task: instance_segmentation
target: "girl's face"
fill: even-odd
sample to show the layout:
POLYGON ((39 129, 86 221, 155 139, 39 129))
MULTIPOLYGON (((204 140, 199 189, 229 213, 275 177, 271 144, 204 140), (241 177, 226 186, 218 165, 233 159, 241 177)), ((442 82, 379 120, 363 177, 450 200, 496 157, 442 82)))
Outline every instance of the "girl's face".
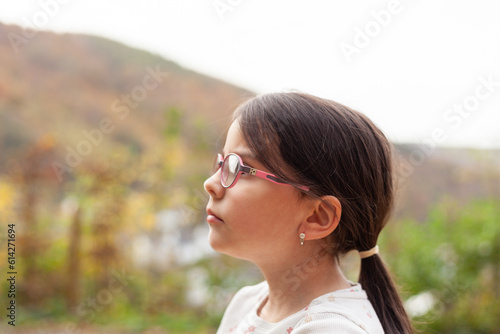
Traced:
MULTIPOLYGON (((246 174, 242 174, 237 183, 231 188, 225 188, 220 184, 220 169, 204 182, 204 186, 210 197, 207 206, 207 221, 210 227, 209 242, 213 249, 219 252, 254 262, 271 261, 276 258, 293 255, 293 249, 300 247, 300 223, 306 219, 306 209, 307 201, 301 199, 299 191, 293 187, 277 184, 246 174)), ((243 164, 258 169, 268 172, 255 158, 243 139, 240 129, 238 119, 231 124, 222 154, 236 153, 242 158, 243 164)))

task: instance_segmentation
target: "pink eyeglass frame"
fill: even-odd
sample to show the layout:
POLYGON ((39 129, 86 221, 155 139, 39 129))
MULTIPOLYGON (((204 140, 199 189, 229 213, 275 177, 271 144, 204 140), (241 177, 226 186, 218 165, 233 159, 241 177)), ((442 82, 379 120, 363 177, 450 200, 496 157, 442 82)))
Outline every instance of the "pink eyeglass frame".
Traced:
POLYGON ((229 153, 225 158, 220 154, 217 155, 217 159, 218 169, 221 169, 224 163, 228 156, 232 155, 237 157, 239 162, 238 169, 236 173, 237 174, 234 180, 229 186, 225 186, 222 181, 222 174, 221 177, 221 185, 225 188, 231 188, 236 184, 240 177, 242 173, 244 173, 264 179, 280 185, 286 185, 294 187, 307 192, 311 189, 306 186, 299 185, 295 185, 285 181, 272 174, 244 165, 242 160, 240 156, 234 153, 229 153))

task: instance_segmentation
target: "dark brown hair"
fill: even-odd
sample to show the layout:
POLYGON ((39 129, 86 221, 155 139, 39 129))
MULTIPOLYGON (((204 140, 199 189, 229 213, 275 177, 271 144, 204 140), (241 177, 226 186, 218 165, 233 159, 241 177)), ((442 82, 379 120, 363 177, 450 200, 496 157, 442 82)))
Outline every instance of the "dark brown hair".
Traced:
MULTIPOLYGON (((362 251, 368 250, 376 245, 378 236, 388 219, 393 207, 393 178, 391 156, 391 145, 382 132, 364 115, 338 103, 303 93, 276 93, 257 96, 243 104, 235 111, 234 118, 239 120, 241 129, 249 147, 268 170, 285 180, 310 187, 309 195, 318 196, 332 195, 338 198, 342 206, 341 220, 337 228, 328 238, 329 245, 336 256, 355 250, 362 251)), ((412 327, 393 282, 384 264, 378 254, 362 260, 359 279, 371 302, 386 333, 412 333, 412 327)))

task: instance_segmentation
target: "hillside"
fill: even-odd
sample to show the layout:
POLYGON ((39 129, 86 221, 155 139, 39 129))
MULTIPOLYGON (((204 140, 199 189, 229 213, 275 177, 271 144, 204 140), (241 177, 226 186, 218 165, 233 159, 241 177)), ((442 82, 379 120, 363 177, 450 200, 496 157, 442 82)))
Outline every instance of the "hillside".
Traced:
POLYGON ((19 27, 0 24, 0 150, 2 154, 2 161, 25 149, 44 136, 49 136, 64 148, 67 145, 74 146, 85 137, 82 132, 98 128, 101 121, 107 117, 116 126, 106 139, 105 143, 120 142, 136 146, 136 150, 141 151, 147 145, 155 145, 165 125, 165 112, 174 107, 181 113, 184 126, 188 127, 194 121, 205 124, 205 130, 211 138, 225 127, 228 115, 237 104, 250 95, 249 91, 186 69, 157 55, 131 48, 113 41, 93 36, 40 32, 24 44, 19 45, 19 52, 15 52, 9 39, 13 36, 23 36, 19 27))
POLYGON ((454 148, 437 148, 428 154, 424 154, 421 163, 412 165, 410 158, 414 152, 423 152, 421 147, 415 144, 400 144, 396 146, 397 156, 400 160, 397 172, 399 179, 397 188, 395 218, 412 218, 425 221, 429 213, 429 209, 444 200, 455 200, 458 207, 472 200, 495 199, 500 202, 500 150, 489 150, 454 148))

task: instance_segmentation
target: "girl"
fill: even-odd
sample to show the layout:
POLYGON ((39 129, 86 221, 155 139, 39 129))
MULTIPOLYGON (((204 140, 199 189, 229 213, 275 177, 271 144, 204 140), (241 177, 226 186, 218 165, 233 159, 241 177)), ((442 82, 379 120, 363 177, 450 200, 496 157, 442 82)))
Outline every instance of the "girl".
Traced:
POLYGON ((204 186, 210 197, 207 207, 207 221, 210 227, 209 241, 214 250, 256 263, 265 278, 263 283, 241 289, 235 296, 226 310, 217 333, 412 333, 412 327, 391 279, 378 253, 377 238, 386 223, 393 205, 393 179, 391 161, 391 145, 381 131, 365 116, 338 103, 302 93, 277 93, 254 97, 235 110, 223 151, 218 157, 216 173, 206 180, 204 186), (347 280, 339 268, 338 257, 352 250, 357 250, 362 259, 358 284, 347 280))

